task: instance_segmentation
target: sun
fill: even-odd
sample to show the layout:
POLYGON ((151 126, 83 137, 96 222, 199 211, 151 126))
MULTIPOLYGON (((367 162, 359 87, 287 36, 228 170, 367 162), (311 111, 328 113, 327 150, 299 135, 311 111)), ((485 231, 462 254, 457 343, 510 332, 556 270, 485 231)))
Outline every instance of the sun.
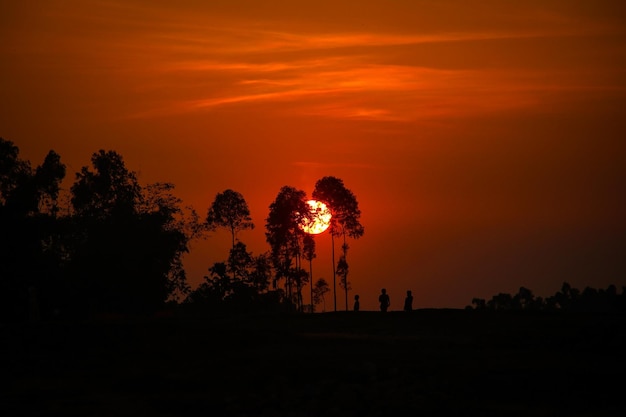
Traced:
POLYGON ((329 208, 323 202, 315 200, 308 200, 307 202, 313 219, 304 218, 299 226, 305 233, 312 234, 319 234, 325 231, 329 226, 332 215, 329 208))

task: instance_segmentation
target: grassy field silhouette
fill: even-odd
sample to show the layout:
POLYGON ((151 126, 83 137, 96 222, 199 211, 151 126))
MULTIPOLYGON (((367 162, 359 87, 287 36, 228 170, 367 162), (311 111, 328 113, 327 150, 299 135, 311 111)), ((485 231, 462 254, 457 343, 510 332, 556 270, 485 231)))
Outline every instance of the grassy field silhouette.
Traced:
POLYGON ((476 311, 447 309, 423 310, 409 312, 358 312, 189 317, 154 319, 114 319, 74 323, 43 323, 2 325, 3 415, 126 416, 178 416, 195 415, 242 416, 390 416, 395 415, 568 416, 620 416, 626 409, 623 399, 625 370, 626 316, 617 314, 476 311))

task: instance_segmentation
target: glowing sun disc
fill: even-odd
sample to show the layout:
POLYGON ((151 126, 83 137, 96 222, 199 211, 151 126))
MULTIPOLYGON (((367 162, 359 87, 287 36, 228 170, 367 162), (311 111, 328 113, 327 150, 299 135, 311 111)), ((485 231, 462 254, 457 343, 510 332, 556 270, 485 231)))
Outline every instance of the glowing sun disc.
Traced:
POLYGON ((312 234, 319 234, 325 231, 329 226, 332 215, 325 203, 315 200, 308 200, 307 203, 309 206, 310 212, 312 215, 312 220, 304 218, 299 226, 305 233, 312 234))

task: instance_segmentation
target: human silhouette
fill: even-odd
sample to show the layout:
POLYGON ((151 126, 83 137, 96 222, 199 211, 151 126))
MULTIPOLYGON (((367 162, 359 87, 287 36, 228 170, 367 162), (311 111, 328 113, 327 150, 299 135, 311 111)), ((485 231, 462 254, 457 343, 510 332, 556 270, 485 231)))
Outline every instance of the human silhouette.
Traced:
POLYGON ((411 290, 407 290, 407 294, 405 300, 404 307, 404 311, 412 311, 412 308, 413 298, 411 290))
POLYGON ((360 308, 359 295, 355 295, 354 298, 354 311, 359 311, 360 308))
POLYGON ((383 288, 382 290, 381 288, 381 293, 379 296, 380 310, 383 312, 387 312, 388 309, 390 305, 390 298, 388 294, 387 293, 385 288, 383 288))

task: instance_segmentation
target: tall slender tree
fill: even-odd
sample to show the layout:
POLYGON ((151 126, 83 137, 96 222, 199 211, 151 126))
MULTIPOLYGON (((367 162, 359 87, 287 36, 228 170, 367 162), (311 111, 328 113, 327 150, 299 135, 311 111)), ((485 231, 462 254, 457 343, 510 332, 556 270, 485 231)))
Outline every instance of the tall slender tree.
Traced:
MULTIPOLYGON (((332 214, 330 225, 333 269, 333 289, 334 309, 337 310, 336 283, 337 268, 335 264, 334 243, 334 237, 343 237, 342 253, 347 266, 347 251, 348 247, 346 238, 359 239, 364 233, 364 228, 360 222, 360 217, 361 213, 355 196, 352 192, 344 186, 343 180, 333 176, 326 176, 317 181, 312 195, 314 199, 325 202, 330 209, 332 214)), ((346 299, 346 311, 348 311, 347 294, 350 286, 345 285, 346 299)), ((347 268, 345 279, 347 283, 347 268)))

